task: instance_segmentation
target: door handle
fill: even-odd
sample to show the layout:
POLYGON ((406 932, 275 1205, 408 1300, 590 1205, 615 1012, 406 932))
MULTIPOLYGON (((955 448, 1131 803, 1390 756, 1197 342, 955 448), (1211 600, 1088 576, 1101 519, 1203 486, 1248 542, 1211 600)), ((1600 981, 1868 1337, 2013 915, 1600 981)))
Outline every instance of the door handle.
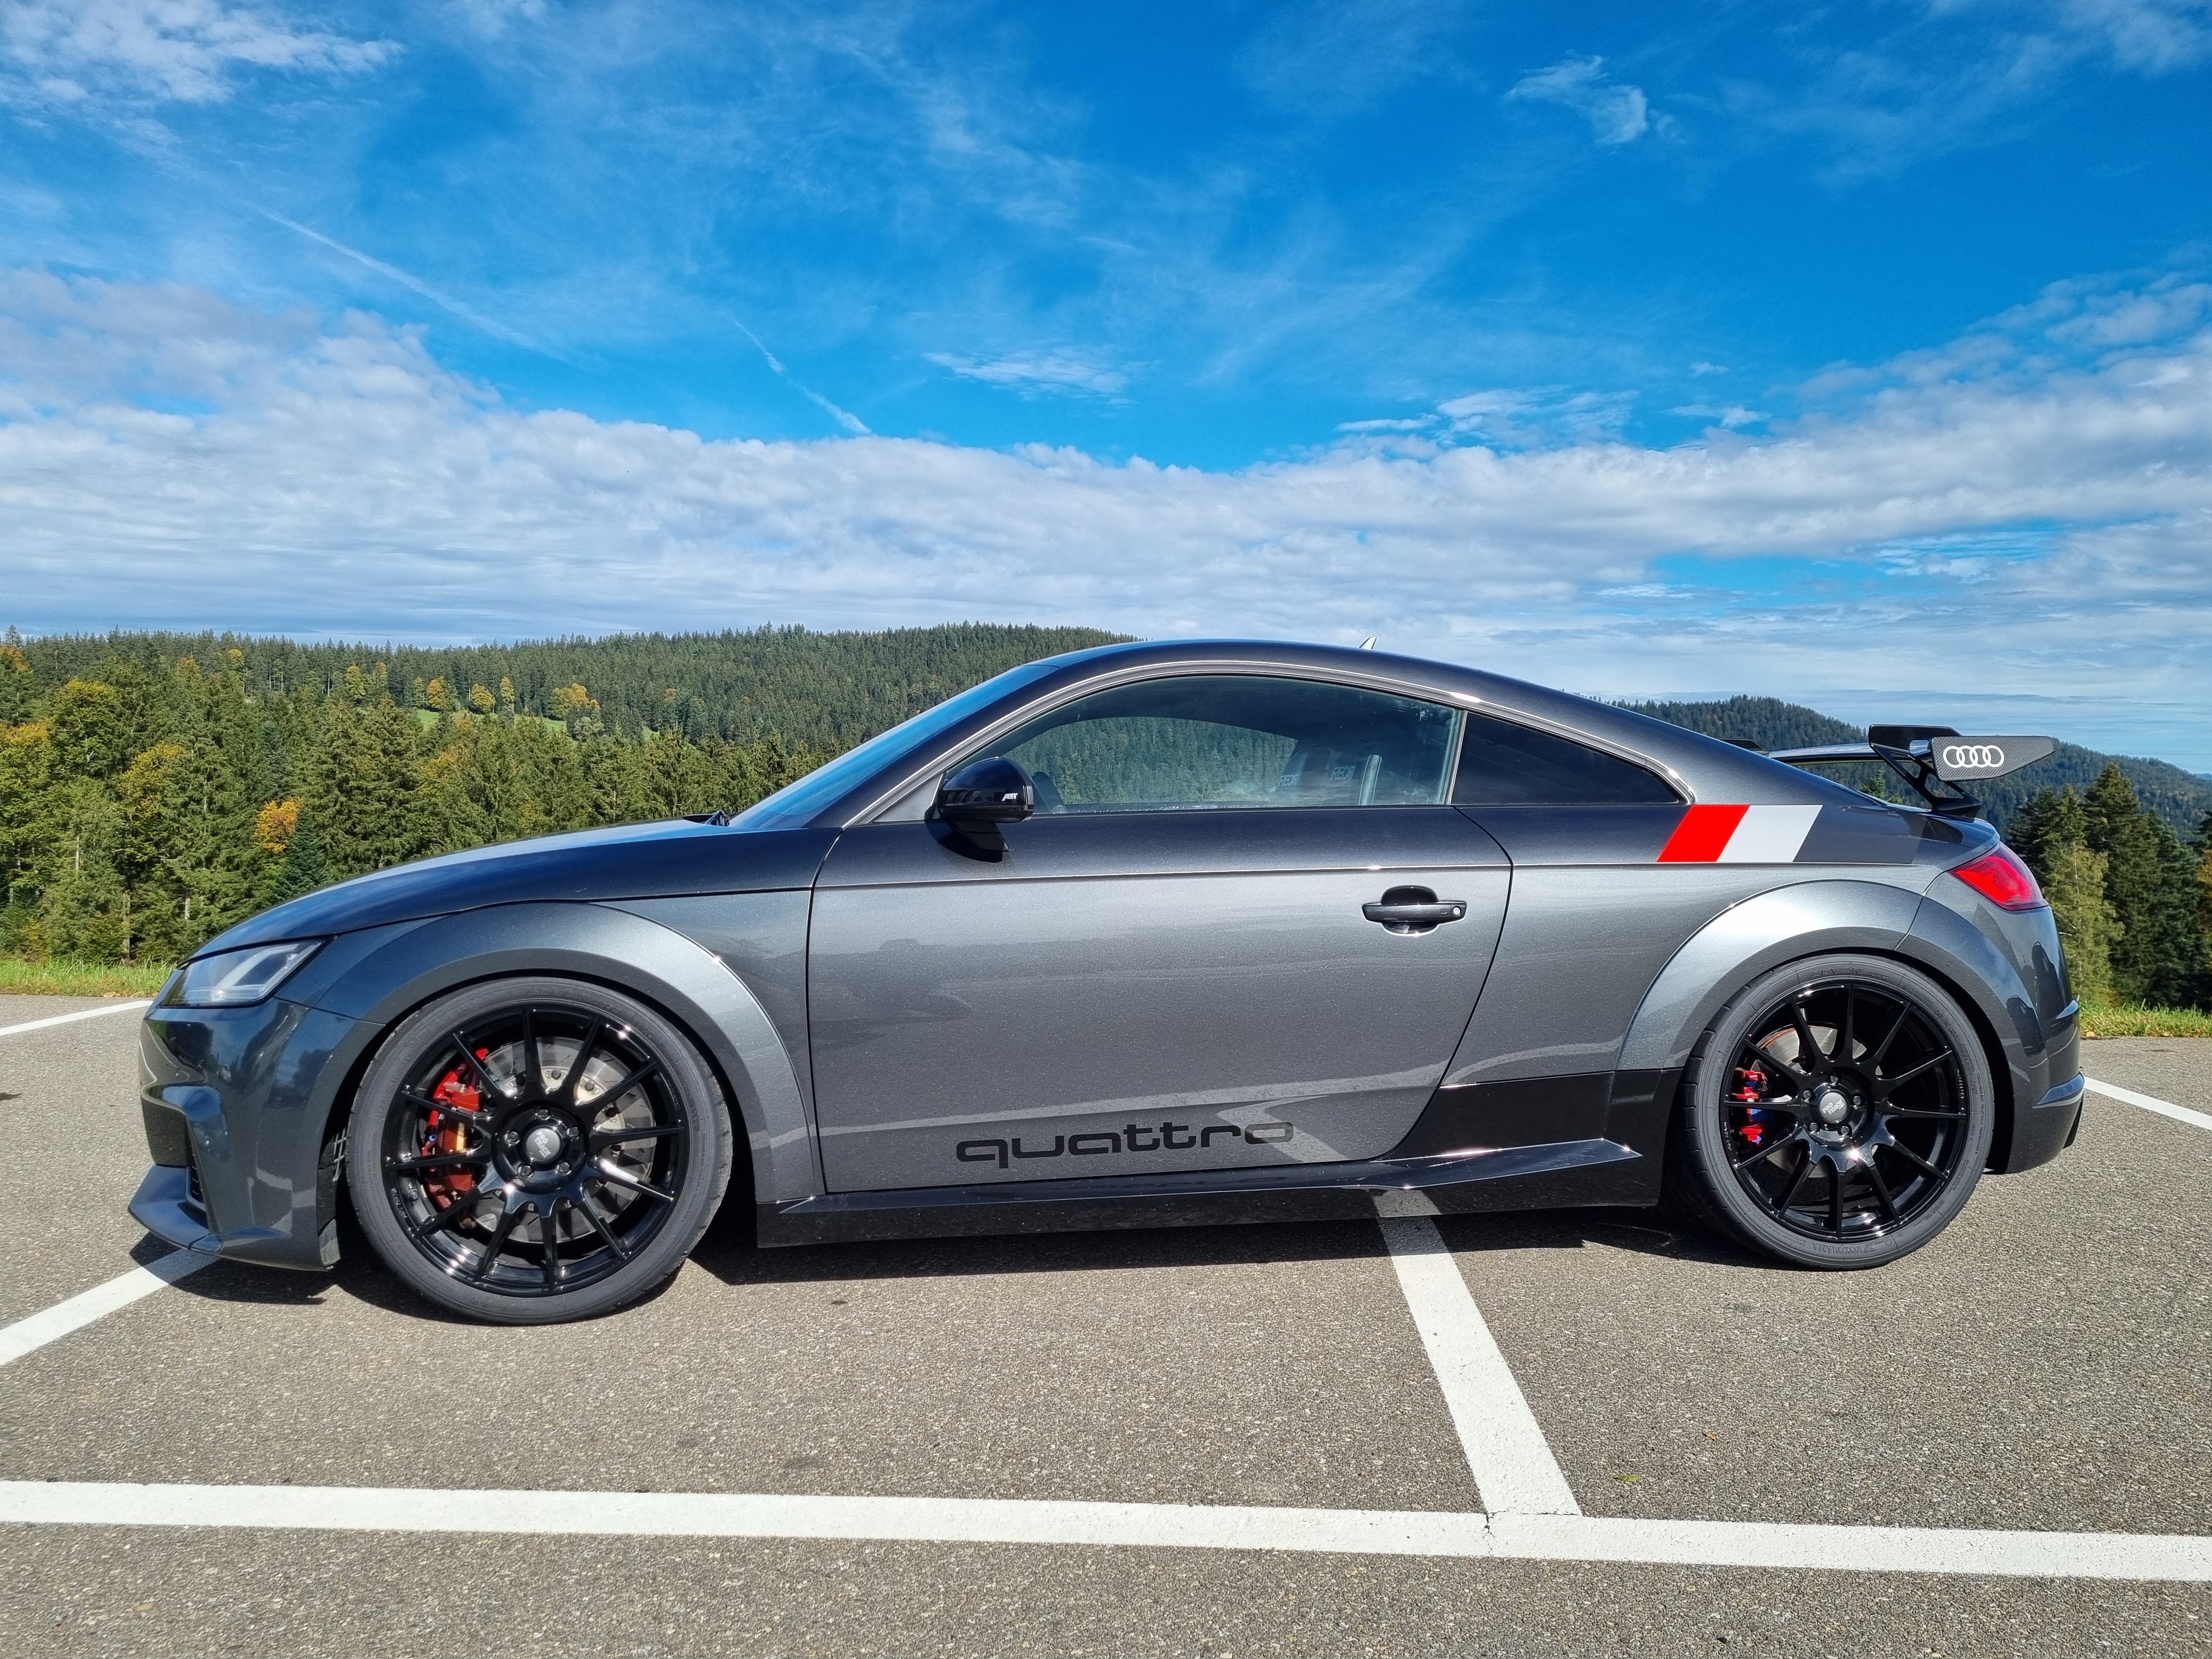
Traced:
POLYGON ((1464 918, 1468 909, 1464 900, 1439 900, 1431 890, 1417 886, 1389 889, 1381 901, 1364 903, 1362 907, 1363 916, 1395 933, 1408 934, 1425 933, 1442 924, 1464 918))

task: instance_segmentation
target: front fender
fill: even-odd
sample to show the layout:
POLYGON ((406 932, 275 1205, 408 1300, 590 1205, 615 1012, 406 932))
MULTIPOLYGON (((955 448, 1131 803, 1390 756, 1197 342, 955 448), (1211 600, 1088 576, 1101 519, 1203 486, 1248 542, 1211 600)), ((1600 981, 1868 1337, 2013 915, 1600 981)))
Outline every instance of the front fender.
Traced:
POLYGON ((1622 1072, 1677 1070, 1686 1065, 1698 1039, 1730 998, 1759 975, 1794 959, 1833 951, 1868 951, 1895 956, 1914 922, 1923 898, 1913 890, 1877 882, 1832 879, 1806 882, 1767 890, 1729 908, 1686 940, 1654 981, 1632 1020, 1619 1065, 1622 1072))
MULTIPOLYGON (((343 1053, 333 1055, 325 1118, 342 1105, 340 1079, 349 1079, 382 1036, 410 1011, 446 991, 486 979, 524 974, 569 975, 599 981, 649 1000, 684 1026, 702 1046, 727 1086, 732 1115, 746 1135, 757 1202, 797 1199, 822 1190, 812 1127, 792 1059, 775 1024, 748 984, 702 945, 666 927, 626 910, 594 903, 541 902, 485 908, 400 929, 376 941, 322 987, 316 1006, 354 1022, 343 1053)), ((303 1149, 311 1166, 318 1148, 286 1148, 295 1166, 303 1149)))

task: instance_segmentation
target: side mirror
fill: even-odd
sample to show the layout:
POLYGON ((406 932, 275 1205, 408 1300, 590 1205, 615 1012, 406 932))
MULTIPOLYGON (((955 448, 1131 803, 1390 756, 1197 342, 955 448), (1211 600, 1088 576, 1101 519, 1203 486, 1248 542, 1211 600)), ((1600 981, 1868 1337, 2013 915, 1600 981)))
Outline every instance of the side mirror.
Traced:
POLYGON ((999 825, 1030 817, 1036 811, 1036 789, 1029 775, 1018 763, 1002 757, 989 757, 969 763, 946 776, 937 793, 935 814, 971 841, 992 850, 1003 850, 1004 842, 999 825))

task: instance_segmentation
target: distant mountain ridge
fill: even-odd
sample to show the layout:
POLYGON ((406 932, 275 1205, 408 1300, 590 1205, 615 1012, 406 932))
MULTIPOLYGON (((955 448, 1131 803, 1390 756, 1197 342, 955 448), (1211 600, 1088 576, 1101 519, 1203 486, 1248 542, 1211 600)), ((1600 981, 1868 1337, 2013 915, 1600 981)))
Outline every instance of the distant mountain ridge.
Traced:
MULTIPOLYGON (((795 626, 682 634, 623 635, 451 647, 311 642, 232 633, 123 632, 14 638, 43 687, 75 677, 97 678, 115 659, 164 676, 185 655, 209 671, 236 665, 253 696, 279 695, 310 684, 325 692, 343 684, 347 666, 386 664, 385 684, 401 702, 421 707, 428 682, 441 679, 456 700, 478 684, 496 694, 509 685, 519 713, 557 717, 556 691, 574 683, 586 686, 610 729, 623 735, 672 729, 696 742, 712 735, 740 743, 772 732, 819 754, 841 750, 990 677, 1024 662, 1128 638, 1092 629, 963 623, 888 630, 819 633, 795 626)), ((1976 791, 2001 829, 2039 789, 2070 785, 2081 793, 2109 762, 2118 763, 2142 804, 2187 836, 2212 808, 2212 780, 2154 759, 2111 756, 2063 742, 2051 757, 1976 791)), ((1693 730, 1777 748, 1863 740, 1864 729, 1771 696, 1739 696, 1705 702, 1624 702, 1620 706, 1693 730)))
MULTIPOLYGON (((1972 787, 1991 822, 2002 830, 2022 805, 2041 790, 2070 787, 2081 795, 2107 764, 2118 764, 2142 805, 2185 836, 2195 835, 2207 813, 2212 813, 2212 781, 2156 759, 2111 755, 2063 741, 2052 756, 2010 775, 1972 787)), ((1721 738, 1747 738, 1766 750, 1863 741, 1867 732, 1806 707, 1770 697, 1739 696, 1708 702, 1624 702, 1619 706, 1721 738)))

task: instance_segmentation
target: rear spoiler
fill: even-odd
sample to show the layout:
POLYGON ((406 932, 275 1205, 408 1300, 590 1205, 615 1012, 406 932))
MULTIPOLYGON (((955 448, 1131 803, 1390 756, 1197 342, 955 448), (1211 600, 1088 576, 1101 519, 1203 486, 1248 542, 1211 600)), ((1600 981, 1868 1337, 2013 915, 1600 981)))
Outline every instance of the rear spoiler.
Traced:
POLYGON ((1860 762, 1882 762, 1927 803, 1929 811, 1945 817, 1973 817, 1980 809, 1980 804, 1961 784, 2008 775, 2052 754, 2057 744, 2050 736, 1962 735, 1952 728, 1934 726, 1870 726, 1867 742, 1765 751, 1771 758, 1794 765, 1860 762))

